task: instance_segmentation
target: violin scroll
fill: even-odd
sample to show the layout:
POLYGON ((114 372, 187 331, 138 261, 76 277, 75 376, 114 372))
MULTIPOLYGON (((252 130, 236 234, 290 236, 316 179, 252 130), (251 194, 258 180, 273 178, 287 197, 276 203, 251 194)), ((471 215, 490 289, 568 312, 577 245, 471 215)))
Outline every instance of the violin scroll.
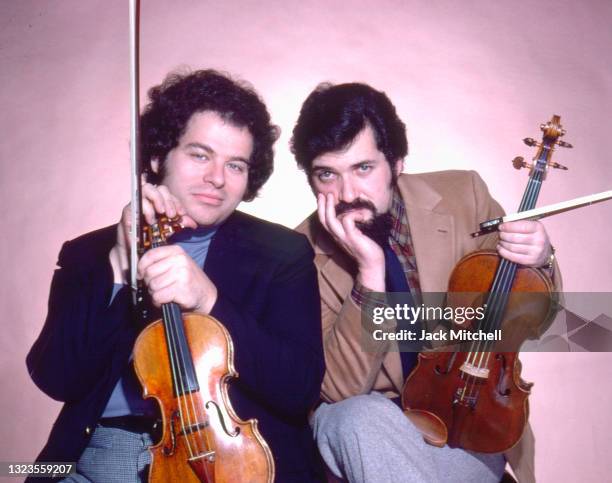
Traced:
POLYGON ((534 170, 541 172, 541 180, 545 179, 547 168, 551 168, 565 170, 569 169, 565 166, 551 161, 553 151, 555 146, 567 148, 573 148, 572 144, 558 139, 566 134, 566 130, 560 125, 560 116, 554 114, 549 122, 540 124, 540 128, 543 133, 541 143, 532 138, 524 138, 523 141, 527 146, 538 148, 537 154, 533 157, 534 163, 526 163, 522 157, 515 157, 512 162, 515 169, 528 168, 531 174, 534 170))

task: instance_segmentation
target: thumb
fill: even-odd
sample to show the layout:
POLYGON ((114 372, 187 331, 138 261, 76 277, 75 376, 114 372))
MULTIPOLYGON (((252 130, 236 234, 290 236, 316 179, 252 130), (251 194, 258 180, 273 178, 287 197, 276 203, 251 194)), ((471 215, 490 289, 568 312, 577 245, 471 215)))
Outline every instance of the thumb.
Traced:
POLYGON ((198 227, 198 225, 195 220, 188 215, 182 215, 181 220, 181 224, 186 228, 192 228, 194 229, 198 227))

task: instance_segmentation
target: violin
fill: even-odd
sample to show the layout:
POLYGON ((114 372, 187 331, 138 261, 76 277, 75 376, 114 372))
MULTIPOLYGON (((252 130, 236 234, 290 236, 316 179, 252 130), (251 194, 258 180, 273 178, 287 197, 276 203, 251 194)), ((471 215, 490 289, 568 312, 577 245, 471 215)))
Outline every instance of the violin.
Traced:
MULTIPOLYGON (((207 483, 244 482, 272 482, 274 477, 274 464, 270 448, 259 433, 256 420, 241 421, 232 408, 227 389, 228 380, 238 376, 233 364, 234 349, 230 335, 224 326, 213 317, 194 313, 182 313, 176 303, 161 304, 163 317, 147 326, 138 337, 133 350, 135 371, 142 385, 144 398, 156 398, 161 409, 163 434, 160 441, 149 449, 152 455, 148 482, 203 482, 207 483)), ((157 223, 144 229, 143 242, 145 249, 166 245, 166 238, 181 229, 177 219, 170 220, 162 215, 157 223)))
MULTIPOLYGON (((548 327, 554 313, 555 297, 553 284, 547 273, 541 269, 521 266, 500 257, 495 251, 480 250, 464 256, 454 268, 448 284, 447 304, 451 307, 484 307, 484 316, 478 321, 474 319, 461 325, 491 334, 501 330, 502 340, 496 342, 494 337, 468 342, 453 350, 449 348, 420 353, 415 367, 405 382, 402 393, 402 405, 405 413, 422 433, 428 443, 441 447, 445 445, 483 453, 494 453, 506 451, 517 443, 521 437, 529 415, 528 397, 533 384, 522 380, 518 352, 525 339, 537 339, 548 327)), ((560 124, 560 117, 555 114, 549 122, 540 126, 544 136, 539 143, 530 138, 524 139, 525 144, 539 148, 532 165, 517 157, 513 162, 515 169, 530 168, 529 179, 518 212, 534 209, 548 167, 568 169, 550 160, 555 146, 573 147, 558 139, 566 133, 560 124)))

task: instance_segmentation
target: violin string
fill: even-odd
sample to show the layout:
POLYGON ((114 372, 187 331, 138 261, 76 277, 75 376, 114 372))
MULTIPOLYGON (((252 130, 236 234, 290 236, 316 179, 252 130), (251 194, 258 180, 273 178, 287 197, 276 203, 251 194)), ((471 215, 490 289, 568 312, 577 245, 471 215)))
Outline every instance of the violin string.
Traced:
MULTIPOLYGON (((499 280, 503 277, 504 267, 503 265, 497 271, 487 302, 487 308, 485 314, 484 324, 479 328, 484 331, 490 330, 489 329, 497 313, 497 309, 499 296, 494 288, 499 284, 499 280)), ((479 369, 482 368, 482 348, 481 350, 482 341, 476 341, 472 342, 472 351, 474 351, 470 360, 471 364, 478 367, 479 369), (480 361, 477 365, 476 361, 480 356, 480 361)))
MULTIPOLYGON (((163 305, 165 315, 172 327, 170 333, 171 334, 173 359, 175 365, 183 369, 178 370, 178 383, 175 387, 177 388, 177 399, 181 421, 181 425, 190 457, 201 454, 202 446, 207 451, 210 446, 207 429, 205 431, 206 442, 202 440, 202 435, 199 429, 200 415, 196 408, 201 405, 195 403, 192 388, 186 388, 187 383, 183 380, 184 370, 187 366, 187 357, 192 357, 188 350, 183 319, 179 306, 172 303, 163 305), (181 328, 184 338, 180 337, 181 328), (183 338, 184 344, 179 340, 183 338), (185 426, 185 421, 187 421, 187 429, 185 426), (184 354, 186 348, 188 353, 184 354), (193 430, 197 428, 197 432, 193 430)), ((197 383, 197 374, 194 375, 197 383)), ((190 364, 190 368, 193 368, 193 364, 190 364)), ((160 246, 166 242, 156 245, 160 246)))
MULTIPOLYGON (((487 317, 483 329, 488 332, 500 328, 503 320, 503 311, 507 305, 508 301, 508 294, 510 293, 516 272, 517 265, 502 258, 491 288, 491 295, 488 299, 493 299, 493 309, 490 317, 487 317)), ((540 191, 543 170, 540 163, 541 155, 530 177, 518 211, 520 212, 534 207, 540 191)), ((478 369, 485 367, 489 367, 490 363, 491 351, 494 344, 492 341, 484 341, 486 356, 483 361, 482 352, 478 365, 478 369)), ((478 397, 479 389, 477 389, 476 378, 473 378, 472 383, 469 388, 470 397, 478 397)), ((481 344, 480 340, 477 345, 477 349, 480 350, 481 344)))
MULTIPOLYGON (((202 416, 202 404, 201 400, 196 403, 195 397, 192 391, 190 389, 188 397, 194 416, 195 422, 191 421, 191 415, 190 413, 189 422, 190 428, 198 428, 198 430, 190 433, 193 437, 193 439, 198 439, 195 443, 196 449, 197 447, 196 455, 200 455, 213 449, 211 446, 207 427, 202 428, 204 432, 204 437, 202 437, 202 432, 200 429, 200 423, 207 424, 208 422, 207 418, 202 416)), ((184 368, 186 364, 187 357, 191 357, 191 353, 184 354, 181 347, 181 360, 184 368)), ((179 318, 184 327, 186 327, 182 315, 179 318)), ((202 399, 201 398, 201 391, 198 391, 198 399, 202 399)), ((187 344, 184 348, 188 349, 187 344)), ((197 374, 194 374, 196 378, 197 381, 197 374)))
MULTIPOLYGON (((484 331, 489 331, 493 329, 498 325, 501 318, 503 309, 505 305, 504 294, 508 291, 511 284, 512 274, 512 263, 502 259, 499 266, 489 293, 488 304, 486 314, 486 321, 482 329, 484 331)), ((478 341, 479 357, 478 363, 473 363, 478 369, 489 368, 491 344, 491 341, 478 341), (481 349, 481 344, 484 344, 484 349, 481 349)), ((480 391, 479 379, 474 376, 466 385, 466 390, 469 398, 473 400, 477 399, 480 391)))
MULTIPOLYGON (((516 272, 517 265, 504 259, 501 263, 503 265, 498 272, 501 276, 498 280, 499 286, 494 282, 492 289, 504 295, 502 306, 500 309, 502 310, 507 306, 508 300, 508 295, 511 291, 516 272)), ((542 170, 539 168, 539 164, 530 177, 526 191, 518 211, 524 211, 533 208, 537 199, 541 185, 542 170)), ((486 329, 493 330, 501 328, 503 313, 499 313, 498 318, 493 319, 493 324, 486 329)), ((495 345, 491 342, 490 346, 495 345)))
MULTIPOLYGON (((178 335, 176 332, 176 325, 171 309, 172 303, 162 304, 162 310, 164 325, 166 332, 168 355, 170 360, 174 386, 173 389, 176 393, 177 405, 182 429, 185 436, 185 418, 183 408, 182 394, 185 394, 185 385, 183 379, 183 375, 177 357, 177 347, 178 335)), ((191 456, 193 456, 193 452, 188 438, 186 436, 186 442, 187 448, 191 456)), ((156 248, 164 245, 166 241, 158 241, 153 243, 153 247, 156 248)))
MULTIPOLYGON (((182 432, 186 437, 185 426, 185 417, 183 409, 183 404, 184 404, 182 396, 185 392, 185 387, 181 370, 178 364, 176 349, 178 336, 175 332, 176 328, 175 327, 173 318, 170 309, 169 304, 163 304, 162 308, 165 324, 167 328, 168 340, 168 344, 167 344, 173 372, 177 403, 182 432)), ((185 438, 187 448, 191 457, 193 457, 193 451, 191 447, 189 439, 185 438)))
MULTIPOLYGON (((489 299, 493 299, 491 306, 490 317, 487 318, 486 331, 490 332, 500 328, 504 313, 508 300, 508 295, 511 289, 516 269, 516 264, 505 259, 502 259, 494 280, 492 285, 489 299)), ((495 342, 488 340, 484 342, 485 346, 484 351, 485 357, 481 357, 481 367, 485 367, 490 368, 490 363, 491 351, 495 342)), ((475 395, 471 390, 470 395, 478 397, 479 389, 475 395)))
MULTIPOLYGON (((467 358, 466 363, 471 366, 479 369, 480 364, 475 363, 480 355, 482 360, 482 354, 476 349, 480 349, 480 343, 472 340, 470 351, 467 358)), ((467 397, 472 398, 477 382, 477 376, 468 373, 464 379, 465 381, 461 399, 468 393, 467 397)), ((492 306, 494 305, 494 301, 488 300, 488 306, 485 313, 485 326, 492 315, 492 306)), ((482 327, 483 331, 484 327, 482 327)))
MULTIPOLYGON (((191 457, 201 454, 200 446, 197 441, 191 441, 194 437, 193 429, 199 424, 199 417, 194 400, 192 387, 188 387, 186 391, 183 387, 182 396, 184 400, 188 431, 183 431, 187 442, 194 445, 196 449, 192 451, 191 457)), ((185 327, 182 315, 178 306, 174 305, 175 309, 172 314, 173 323, 178 337, 179 331, 182 328, 184 343, 178 343, 178 356, 181 362, 181 367, 185 368, 188 367, 188 357, 190 358, 191 354, 185 354, 185 349, 187 349, 186 340, 185 327)), ((197 437, 201 440, 201 434, 197 430, 197 437)), ((194 366, 191 363, 191 368, 194 366)))
MULTIPOLYGON (((183 391, 185 402, 189 432, 184 434, 187 441, 196 440, 192 442, 196 449, 192 451, 191 457, 200 455, 204 452, 208 452, 211 449, 209 437, 207 428, 204 428, 204 438, 199 425, 202 421, 203 424, 207 423, 206 418, 201 418, 202 414, 198 410, 201 406, 201 402, 196 403, 196 398, 190 386, 187 391, 183 391), (188 408, 191 404, 191 410, 188 408), (193 430, 197 428, 197 432, 193 430)), ((191 357, 185 335, 185 344, 178 345, 182 367, 187 367, 188 358, 191 357), (187 349, 187 354, 184 353, 187 349)), ((183 328, 183 333, 185 333, 185 326, 182 314, 179 311, 177 306, 174 316, 174 321, 178 329, 178 324, 182 324, 183 328)), ((193 369, 193 363, 189 366, 193 369)), ((194 375, 197 382, 197 374, 194 375)))
MULTIPOLYGON (((517 267, 515 263, 502 259, 496 272, 489 296, 488 304, 485 314, 485 323, 481 329, 488 332, 501 327, 505 310, 514 280, 517 267)), ((542 161, 546 162, 551 152, 548 143, 545 143, 536 163, 536 167, 531 172, 527 186, 519 207, 519 212, 535 207, 543 179, 544 168, 542 161)), ((491 353, 494 345, 493 341, 479 341, 471 344, 471 351, 468 355, 466 362, 480 369, 484 367, 489 368, 491 353), (474 364, 480 353, 479 362, 474 364), (480 352, 483 344, 485 352, 480 352), (486 357, 482 357, 486 352, 486 357)), ((474 401, 478 398, 480 390, 476 376, 462 372, 461 377, 466 380, 461 395, 461 401, 465 397, 466 389, 469 393, 468 398, 474 401)))
MULTIPOLYGON (((528 182, 527 188, 519 207, 519 212, 534 208, 539 194, 542 181, 543 169, 541 165, 542 155, 536 164, 536 169, 533 170, 528 182)), ((497 279, 499 286, 494 282, 492 289, 501 293, 505 294, 501 309, 502 311, 507 305, 507 301, 508 295, 511 291, 516 272, 517 265, 504 259, 502 262, 503 265, 497 274, 501 274, 501 278, 497 279)), ((492 326, 487 327, 488 330, 494 330, 500 328, 503 320, 503 313, 500 313, 497 317, 493 319, 492 326)), ((490 359, 490 350, 486 359, 485 365, 488 366, 490 359)), ((487 343, 491 348, 495 344, 491 343, 487 343)))
MULTIPOLYGON (((199 428, 199 416, 194 399, 192 390, 186 390, 186 384, 183 378, 183 372, 180 368, 186 368, 186 357, 183 350, 183 344, 179 343, 179 324, 184 328, 182 315, 177 305, 171 303, 169 304, 162 304, 162 311, 164 316, 164 320, 169 322, 165 325, 169 336, 167 345, 172 368, 174 387, 177 392, 177 401, 181 425, 187 448, 191 458, 202 453, 200 448, 203 444, 207 451, 210 447, 208 434, 208 430, 205 430, 205 437, 206 441, 202 441, 202 435, 199 428), (196 448, 195 453, 192 446, 193 432, 193 428, 198 428, 196 432, 200 445, 197 440, 193 442, 196 448), (188 407, 190 402, 193 414, 188 407)), ((162 246, 165 242, 153 243, 153 247, 157 247, 162 246)))

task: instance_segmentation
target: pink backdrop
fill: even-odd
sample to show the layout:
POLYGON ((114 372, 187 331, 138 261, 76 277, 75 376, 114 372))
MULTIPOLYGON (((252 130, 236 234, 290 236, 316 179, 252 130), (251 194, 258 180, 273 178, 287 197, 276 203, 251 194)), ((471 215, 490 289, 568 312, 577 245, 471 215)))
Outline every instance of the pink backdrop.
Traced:
MULTIPOLYGON (((520 2, 379 0, 368 2, 324 1, 253 1, 225 2, 145 0, 142 13, 142 88, 159 82, 168 70, 187 67, 214 67, 250 80, 268 103, 274 119, 284 130, 278 145, 275 172, 259 199, 241 209, 293 227, 313 209, 314 201, 288 150, 289 136, 303 98, 321 81, 365 81, 389 93, 407 125, 411 150, 406 169, 411 172, 456 168, 478 170, 507 211, 515 210, 525 185, 526 173, 514 172, 509 161, 518 154, 530 158, 534 153, 520 142, 523 137, 539 137, 538 124, 559 113, 575 149, 556 152, 555 160, 570 167, 568 172, 553 171, 543 188, 540 205, 612 189, 612 168, 607 146, 612 99, 612 3, 605 1, 532 0, 520 2)), ((32 385, 23 361, 44 320, 49 283, 61 242, 81 233, 116 221, 129 195, 128 18, 127 0, 60 1, 23 0, 0 4, 0 95, 2 100, 0 181, 5 205, 2 262, 4 329, 0 350, 1 416, 0 460, 31 460, 38 453, 60 406, 32 385)), ((534 382, 531 420, 537 435, 537 473, 540 482, 609 480, 609 457, 612 435, 612 356, 608 354, 525 354, 523 375, 534 382)), ((544 222, 558 252, 567 290, 612 292, 611 235, 612 206, 611 202, 551 218, 544 222)))

